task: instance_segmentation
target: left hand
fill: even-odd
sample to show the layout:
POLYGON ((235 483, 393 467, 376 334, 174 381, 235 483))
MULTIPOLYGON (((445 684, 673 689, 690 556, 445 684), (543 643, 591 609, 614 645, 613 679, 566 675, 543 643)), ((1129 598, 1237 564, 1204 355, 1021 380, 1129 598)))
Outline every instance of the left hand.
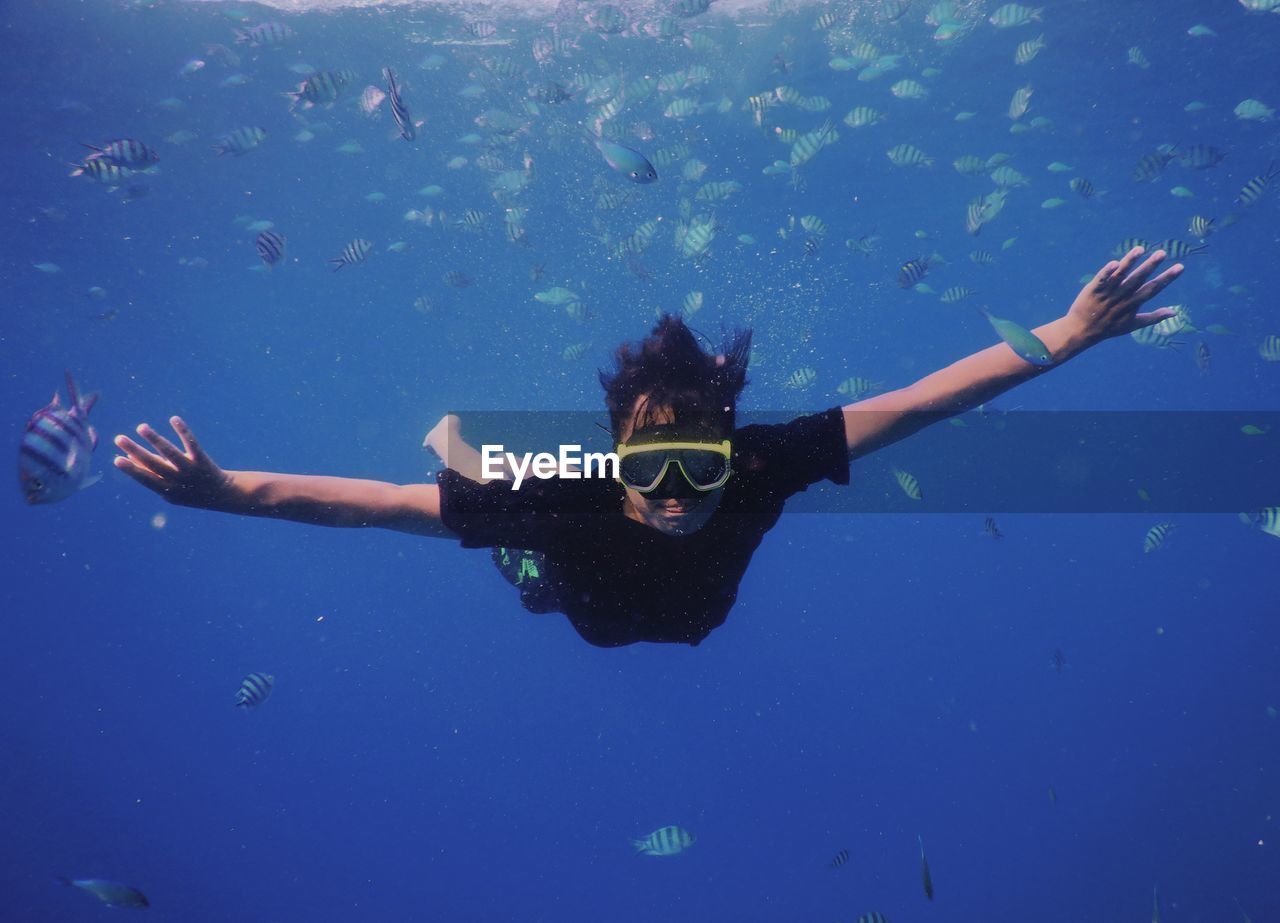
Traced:
POLYGON ((1138 313, 1138 309, 1176 279, 1185 268, 1181 263, 1175 264, 1151 279, 1154 272, 1167 255, 1164 250, 1156 250, 1134 268, 1144 253, 1143 247, 1134 247, 1121 260, 1108 262, 1080 292, 1069 309, 1068 318, 1076 323, 1085 337, 1092 342, 1125 335, 1135 330, 1152 325, 1176 314, 1171 308, 1162 308, 1146 313, 1138 313))

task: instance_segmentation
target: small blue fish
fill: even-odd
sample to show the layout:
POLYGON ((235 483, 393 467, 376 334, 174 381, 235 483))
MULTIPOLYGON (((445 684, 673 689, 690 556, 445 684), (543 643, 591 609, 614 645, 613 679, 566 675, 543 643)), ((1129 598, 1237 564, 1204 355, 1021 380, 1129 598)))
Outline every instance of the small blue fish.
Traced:
POLYGON ((65 885, 78 888, 96 897, 107 906, 122 908, 146 908, 150 906, 148 899, 137 889, 119 882, 103 879, 71 879, 59 876, 58 881, 65 885))
POLYGON ((994 316, 983 307, 980 311, 985 315, 1001 339, 1011 347, 1018 356, 1038 367, 1048 367, 1054 365, 1054 360, 1046 345, 1032 333, 1014 322, 994 316))
POLYGON ((652 164, 640 153, 624 146, 601 138, 590 137, 593 142, 611 168, 639 184, 648 184, 657 179, 658 175, 652 164))
POLYGON ((101 475, 89 476, 90 455, 97 444, 97 433, 87 418, 98 397, 97 393, 81 396, 69 371, 66 375, 71 405, 65 408, 56 392, 49 404, 32 415, 26 426, 20 445, 19 462, 20 485, 27 502, 32 505, 53 503, 66 498, 100 479, 101 475))

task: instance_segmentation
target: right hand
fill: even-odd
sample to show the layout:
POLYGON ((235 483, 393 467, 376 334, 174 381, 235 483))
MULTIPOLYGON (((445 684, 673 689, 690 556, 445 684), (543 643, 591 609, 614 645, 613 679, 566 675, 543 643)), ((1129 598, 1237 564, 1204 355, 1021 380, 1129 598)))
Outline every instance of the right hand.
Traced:
POLYGON ((150 446, 146 448, 124 435, 117 435, 113 443, 122 454, 114 458, 114 465, 139 483, 176 505, 205 508, 217 508, 226 504, 233 492, 231 476, 217 465, 200 447, 191 431, 180 417, 170 417, 170 423, 181 440, 183 448, 179 448, 147 424, 140 424, 136 431, 150 446))

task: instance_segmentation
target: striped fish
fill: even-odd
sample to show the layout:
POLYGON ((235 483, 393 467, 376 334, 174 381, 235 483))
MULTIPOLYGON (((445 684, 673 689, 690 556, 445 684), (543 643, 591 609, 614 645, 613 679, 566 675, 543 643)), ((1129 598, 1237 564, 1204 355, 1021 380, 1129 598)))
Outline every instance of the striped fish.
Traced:
POLYGON ((874 390, 883 387, 883 382, 873 382, 865 378, 854 376, 843 380, 837 387, 836 391, 852 400, 857 400, 874 390))
POLYGON ((1078 177, 1071 179, 1068 185, 1071 189, 1083 198, 1088 199, 1094 196, 1096 191, 1094 185, 1086 178, 1078 177))
POLYGON ((1141 345, 1150 346, 1157 348, 1167 348, 1176 350, 1181 347, 1182 342, 1173 339, 1170 334, 1160 332, 1156 330, 1157 324, 1131 331, 1130 335, 1133 340, 1141 345))
POLYGON ((790 160, 790 165, 794 167, 803 165, 817 155, 826 144, 834 142, 832 121, 828 120, 820 128, 798 136, 792 146, 790 160))
POLYGON ((939 299, 945 304, 952 304, 960 301, 976 293, 975 290, 962 286, 952 286, 944 291, 939 299))
POLYGON ((1212 234, 1215 229, 1215 219, 1203 216, 1196 215, 1191 218, 1189 224, 1189 232, 1196 237, 1203 240, 1212 234))
POLYGON ((885 155, 895 166, 917 166, 930 167, 934 163, 933 158, 928 156, 924 152, 910 144, 899 144, 888 150, 885 155))
POLYGON ((913 259, 905 262, 901 265, 898 278, 898 286, 904 289, 909 289, 919 282, 926 274, 931 266, 927 258, 921 259, 913 259))
POLYGON ((816 380, 816 371, 810 367, 806 367, 795 370, 785 381, 785 386, 794 390, 801 390, 806 389, 812 386, 816 380))
POLYGON ((969 253, 969 259, 977 265, 982 266, 994 265, 995 260, 994 256, 987 250, 978 249, 969 253))
POLYGON ((1010 119, 1016 121, 1021 118, 1029 110, 1030 100, 1034 91, 1032 85, 1027 85, 1016 90, 1011 100, 1007 115, 1010 119))
POLYGON ((799 222, 802 229, 809 235, 816 237, 822 237, 826 235, 828 228, 824 221, 819 217, 815 215, 806 215, 801 217, 799 222))
POLYGON ((1037 39, 1023 42, 1018 45, 1015 52, 1015 63, 1019 65, 1025 65, 1031 62, 1046 46, 1043 33, 1037 39))
POLYGON ((894 477, 900 487, 907 496, 914 500, 922 500, 922 494, 917 479, 909 473, 901 469, 895 468, 892 471, 894 477))
POLYGON ((716 202, 721 201, 742 190, 742 185, 736 181, 729 180, 725 181, 715 181, 707 183, 700 187, 694 196, 698 201, 716 202))
POLYGON ((274 675, 257 672, 252 672, 244 678, 236 694, 235 707, 242 708, 255 708, 264 703, 269 697, 273 689, 274 675))
POLYGON ((682 312, 687 316, 691 316, 697 313, 703 307, 704 301, 704 294, 700 291, 691 291, 687 293, 682 302, 682 312))
POLYGON ((889 923, 888 917, 876 911, 872 911, 862 915, 857 918, 857 923, 889 923))
POLYGON ((1175 528, 1174 523, 1162 522, 1151 527, 1147 532, 1144 539, 1144 553, 1149 553, 1162 547, 1168 536, 1175 528))
POLYGON ((1143 155, 1136 165, 1131 175, 1134 182, 1149 182, 1159 178, 1170 161, 1173 157, 1173 153, 1160 151, 1143 155))
POLYGON ((864 106, 854 107, 843 119, 843 123, 854 128, 868 127, 884 120, 885 115, 870 107, 864 106))
POLYGON ((239 44, 248 44, 255 47, 270 45, 280 45, 292 38, 295 33, 289 26, 273 21, 268 21, 247 29, 237 29, 235 41, 239 44))
POLYGON ((690 222, 678 244, 682 256, 689 259, 699 259, 706 253, 716 235, 716 227, 714 217, 700 216, 690 222))
POLYGON ((840 849, 835 855, 828 865, 829 868, 834 869, 841 867, 846 863, 849 857, 849 851, 846 849, 840 849))
POLYGON ((695 842, 694 836, 686 830, 678 826, 673 825, 660 828, 642 839, 633 839, 632 843, 637 855, 666 856, 676 855, 688 848, 695 842))
POLYGON ((969 203, 966 209, 965 229, 968 233, 975 236, 979 234, 983 226, 994 216, 984 198, 978 198, 969 203))
POLYGON ((1148 246, 1148 241, 1140 238, 1126 238, 1115 246, 1112 251, 1112 255, 1117 258, 1121 258, 1134 248, 1139 247, 1146 249, 1148 246))
POLYGON ((1257 526, 1260 530, 1269 535, 1280 538, 1280 506, 1261 509, 1256 516, 1250 518, 1251 523, 1257 526))
POLYGON ((32 415, 26 426, 20 445, 19 456, 19 473, 21 489, 28 503, 33 505, 57 502, 96 482, 102 475, 88 476, 91 454, 97 444, 97 432, 86 420, 97 399, 97 393, 81 396, 71 374, 66 372, 66 381, 71 405, 65 408, 56 392, 49 404, 32 415))
POLYGON ((1271 362, 1280 362, 1280 336, 1274 335, 1267 335, 1259 347, 1259 354, 1265 360, 1271 362))
POLYGON ((581 358, 586 352, 590 345, 588 342, 579 342, 566 347, 562 352, 562 359, 566 361, 575 361, 581 358))
POLYGON ((82 145, 94 152, 85 161, 103 159, 119 165, 133 167, 158 162, 160 158, 157 152, 141 142, 133 139, 118 139, 101 146, 97 146, 84 143, 82 145))
POLYGON ((995 520, 991 517, 987 517, 984 522, 984 533, 994 539, 998 540, 1003 538, 1003 534, 1000 530, 995 520))
POLYGON ((117 186, 133 175, 134 171, 105 159, 88 159, 80 164, 71 164, 75 169, 68 175, 72 177, 86 176, 104 185, 111 187, 117 186))
POLYGON ((890 88, 891 94, 898 98, 903 99, 921 100, 927 98, 929 91, 925 86, 914 80, 905 79, 893 84, 890 88))
POLYGON ((266 131, 260 127, 246 126, 234 130, 221 138, 213 149, 220 155, 230 153, 238 157, 259 146, 266 137, 266 131))
POLYGON ((286 249, 286 238, 269 230, 258 235, 255 241, 255 246, 258 253, 263 262, 268 268, 272 268, 284 258, 286 249))
POLYGON ((328 260, 334 267, 335 271, 340 269, 347 265, 352 265, 364 262, 374 245, 370 241, 363 239, 355 239, 344 248, 340 257, 328 260))
POLYGON ((384 67, 382 73, 388 87, 388 97, 393 118, 403 139, 411 142, 416 139, 416 129, 411 117, 400 95, 400 90, 393 71, 390 67, 384 67))
POLYGON ((453 222, 454 226, 462 230, 474 232, 478 232, 485 226, 487 219, 487 215, 475 209, 467 209, 462 215, 453 222))
POLYGON ((1031 8, 1014 3, 1009 3, 998 8, 989 18, 989 23, 997 28, 1002 29, 1023 25, 1032 21, 1042 21, 1041 16, 1043 8, 1031 8))
POLYGON ((1244 185, 1235 200, 1236 204, 1243 206, 1249 206, 1259 201, 1271 180, 1280 174, 1280 163, 1272 162, 1265 173, 1253 177, 1244 185))
POLYGON ((1010 188, 1029 185, 1027 177, 1009 165, 1000 165, 990 172, 990 179, 1002 188, 1010 188))
POLYGON ((324 71, 314 74, 299 85, 297 90, 285 94, 292 100, 291 107, 300 103, 304 109, 321 104, 332 104, 339 96, 344 88, 355 78, 355 74, 348 70, 324 71))
POLYGON ((663 113, 664 117, 676 119, 681 119, 686 118, 698 112, 698 105, 696 101, 690 98, 684 97, 680 97, 675 99, 664 109, 663 113))
POLYGON ((1180 260, 1194 254, 1202 252, 1207 249, 1207 244, 1202 243, 1194 246, 1190 245, 1183 241, 1175 239, 1165 239, 1154 245, 1153 249, 1160 249, 1165 250, 1168 256, 1174 259, 1180 260))
POLYGON ((1225 158, 1225 153, 1213 146, 1204 144, 1195 144, 1179 151, 1176 156, 1182 166, 1197 170, 1204 170, 1215 166, 1225 158))

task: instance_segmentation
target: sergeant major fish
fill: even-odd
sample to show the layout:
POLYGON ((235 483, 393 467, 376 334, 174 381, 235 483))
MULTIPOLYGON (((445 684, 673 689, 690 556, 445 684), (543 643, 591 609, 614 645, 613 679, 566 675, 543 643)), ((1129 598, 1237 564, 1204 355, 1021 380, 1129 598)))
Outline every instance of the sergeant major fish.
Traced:
POLYGON ((247 29, 235 29, 235 40, 237 44, 248 44, 252 46, 281 45, 294 36, 294 31, 286 25, 274 21, 262 23, 247 29))
POLYGON ((272 268, 284 258, 286 251, 286 238, 267 229, 255 239, 255 246, 260 257, 268 269, 272 268))
POLYGON ((347 265, 354 265, 364 262, 374 245, 369 241, 364 239, 354 239, 343 250, 340 257, 331 259, 327 261, 334 266, 335 271, 340 269, 347 265))
POLYGON ((264 129, 254 126, 245 126, 236 129, 221 138, 213 149, 220 155, 229 153, 238 156, 245 154, 259 146, 265 138, 267 133, 264 129))
POLYGON ((274 675, 257 672, 252 672, 245 677, 236 693, 235 708, 254 708, 265 702, 272 692, 274 681, 274 675))
POLYGON ((642 839, 633 839, 632 843, 637 855, 664 856, 671 856, 679 854, 690 847, 695 841, 695 837, 688 831, 678 826, 672 825, 660 828, 642 839))
POLYGON ((32 415, 26 426, 19 451, 19 473, 21 489, 28 503, 33 505, 57 502, 98 481, 102 475, 89 476, 90 455, 97 444, 97 431, 86 420, 97 400, 98 394, 81 395, 69 371, 66 377, 71 406, 65 408, 56 392, 49 404, 32 415))
POLYGON ((416 139, 416 127, 400 95, 400 89, 393 70, 387 66, 382 73, 388 85, 388 97, 393 118, 403 139, 411 142, 416 139))
POLYGON ((82 143, 83 146, 93 151, 85 160, 104 159, 117 165, 133 167, 158 162, 160 158, 156 151, 136 139, 117 139, 100 146, 82 143))

